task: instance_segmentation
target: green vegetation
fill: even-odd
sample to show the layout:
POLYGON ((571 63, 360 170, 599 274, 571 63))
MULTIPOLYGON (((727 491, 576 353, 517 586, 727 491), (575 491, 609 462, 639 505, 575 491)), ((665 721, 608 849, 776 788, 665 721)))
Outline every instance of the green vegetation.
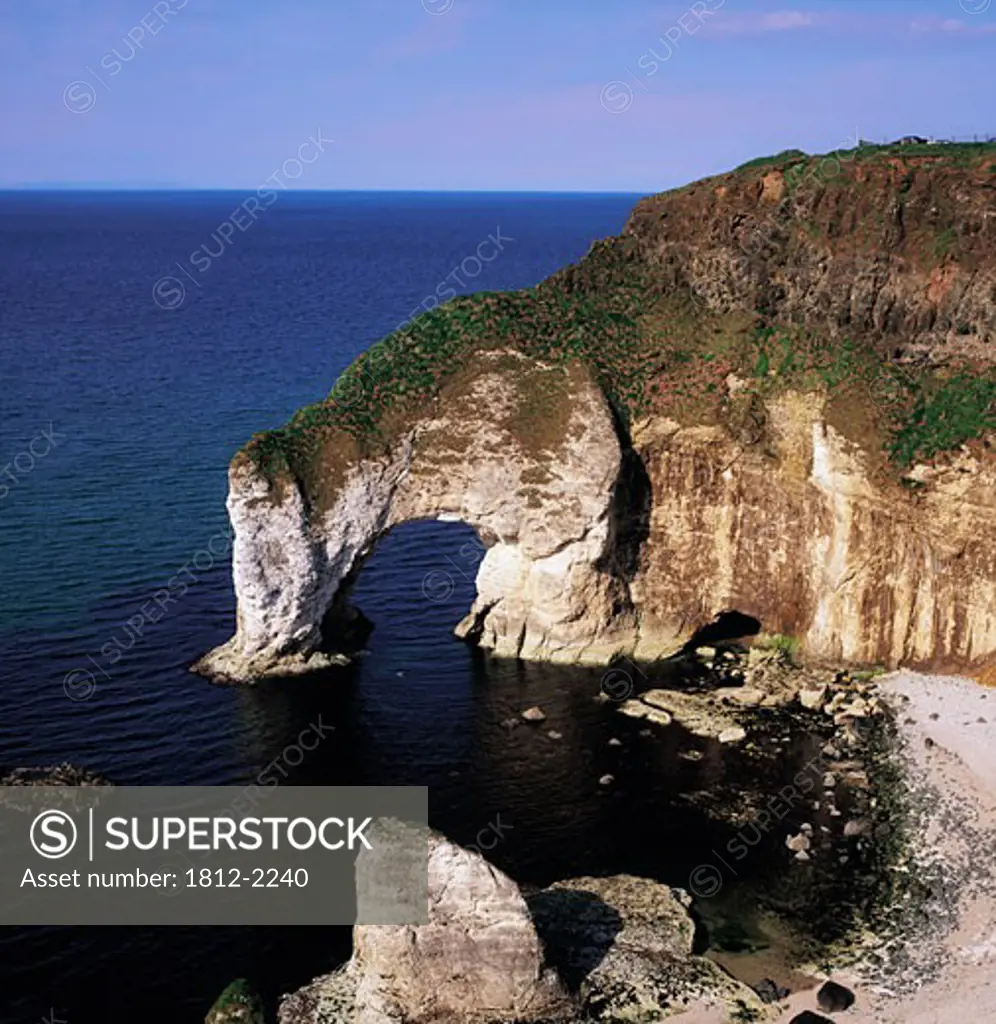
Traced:
POLYGON ((991 158, 996 152, 996 142, 948 143, 941 142, 920 144, 862 144, 847 150, 842 150, 826 155, 836 155, 842 158, 852 156, 861 161, 874 161, 888 157, 932 157, 951 162, 958 166, 970 166, 986 158, 991 158))
POLYGON ((476 351, 511 347, 530 357, 558 364, 580 361, 591 367, 616 409, 626 419, 641 404, 642 384, 652 357, 641 346, 640 317, 647 305, 645 265, 635 257, 632 242, 609 240, 596 243, 581 264, 565 268, 536 287, 513 293, 481 293, 458 298, 416 318, 405 330, 392 333, 353 362, 339 378, 326 401, 300 410, 285 428, 254 437, 248 452, 267 472, 297 471, 315 454, 325 431, 335 427, 361 442, 374 444, 387 438, 406 412, 424 409, 455 370, 466 365, 476 351))
POLYGON ((771 156, 756 158, 738 166, 735 171, 740 172, 757 168, 769 169, 776 166, 808 160, 810 155, 799 149, 790 149, 771 156))
MULTIPOLYGON (((656 411, 684 422, 725 424, 738 436, 763 441, 763 401, 783 389, 814 390, 827 395, 830 420, 854 440, 889 455, 900 468, 992 429, 996 377, 957 375, 940 384, 930 372, 911 373, 884 358, 871 339, 838 339, 777 322, 777 304, 764 312, 746 310, 716 313, 662 272, 635 232, 595 243, 584 259, 531 288, 512 293, 480 293, 458 298, 423 314, 370 348, 343 372, 326 400, 300 410, 284 428, 255 436, 245 451, 272 479, 323 479, 343 457, 381 450, 405 427, 431 407, 458 371, 472 369, 479 352, 510 349, 552 365, 584 364, 602 387, 623 429, 642 416, 656 411), (725 384, 731 374, 746 383, 733 395, 725 384)), ((954 160, 991 160, 996 144, 922 146, 865 146, 835 154, 844 170, 825 171, 824 158, 792 150, 743 164, 737 173, 752 176, 778 165, 796 184, 808 178, 842 189, 851 188, 850 162, 923 155, 954 160)), ((957 253, 958 237, 952 227, 934 227, 924 246, 935 258, 957 253)), ((828 224, 800 219, 798 233, 812 244, 827 245, 828 224)), ((852 231, 852 242, 874 245, 885 228, 873 205, 860 228, 873 227, 874 238, 852 231)), ((523 396, 523 414, 529 424, 542 419, 543 395, 523 396)), ((902 197, 913 189, 914 178, 911 170, 892 185, 902 197)))
POLYGON ((265 1024, 265 1008, 259 996, 245 979, 238 979, 228 985, 212 1006, 206 1018, 206 1024, 265 1024))
POLYGON ((794 636, 779 634, 761 634, 753 642, 752 646, 761 649, 778 651, 788 664, 797 664, 801 647, 800 641, 794 636))
POLYGON ((982 377, 961 373, 920 392, 909 421, 897 430, 890 444, 890 452, 899 465, 908 466, 918 459, 928 459, 942 451, 951 449, 979 436, 987 430, 996 429, 996 377, 982 377))
POLYGON ((943 258, 955 252, 957 247, 957 232, 952 228, 947 228, 938 233, 933 242, 933 250, 936 257, 943 258))

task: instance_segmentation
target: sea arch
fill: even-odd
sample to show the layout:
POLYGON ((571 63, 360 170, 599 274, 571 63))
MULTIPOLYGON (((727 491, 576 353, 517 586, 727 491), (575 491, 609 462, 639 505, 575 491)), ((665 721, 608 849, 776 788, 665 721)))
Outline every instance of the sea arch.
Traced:
POLYGON ((608 401, 588 369, 579 363, 545 364, 513 351, 480 352, 471 366, 453 372, 437 399, 380 445, 360 445, 333 432, 325 437, 308 474, 273 479, 248 457, 236 457, 230 471, 229 512, 234 529, 233 572, 238 607, 236 636, 201 660, 195 669, 216 678, 238 680, 312 670, 336 659, 337 640, 329 613, 381 536, 404 522, 431 519, 458 521, 473 527, 485 548, 476 576, 477 597, 456 631, 500 655, 574 663, 602 663, 634 647, 635 623, 622 552, 621 510, 628 499, 626 458, 608 401))

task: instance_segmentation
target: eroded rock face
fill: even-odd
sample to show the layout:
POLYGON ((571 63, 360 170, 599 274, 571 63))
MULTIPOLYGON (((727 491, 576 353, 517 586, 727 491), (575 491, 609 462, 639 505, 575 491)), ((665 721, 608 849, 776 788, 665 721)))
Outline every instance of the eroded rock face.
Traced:
POLYGON ((384 533, 403 522, 421 519, 459 520, 474 527, 486 548, 477 575, 478 597, 459 630, 499 654, 564 661, 604 661, 631 643, 632 624, 625 581, 615 574, 607 557, 613 546, 613 496, 620 470, 621 450, 605 398, 586 370, 578 366, 548 367, 509 352, 484 353, 474 368, 455 374, 438 406, 400 436, 387 452, 337 467, 341 481, 328 508, 318 512, 295 481, 276 487, 244 460, 231 468, 228 507, 234 530, 233 569, 238 605, 238 635, 198 663, 196 669, 216 678, 236 680, 311 669, 327 663, 318 646, 335 646, 335 637, 322 637, 321 623, 339 589, 384 533))
POLYGON ((980 445, 909 473, 922 487, 911 492, 876 477, 866 453, 823 420, 820 396, 789 394, 768 405, 769 438, 765 446, 741 446, 719 427, 682 427, 670 420, 639 424, 633 439, 647 466, 654 491, 649 533, 631 592, 644 628, 680 636, 725 608, 759 617, 766 631, 799 637, 805 654, 838 662, 961 668, 980 667, 996 659, 996 462, 980 445))
POLYGON ((619 505, 622 451, 605 399, 583 369, 553 369, 499 352, 457 382, 439 405, 384 455, 349 464, 329 511, 311 514, 298 486, 285 486, 277 502, 265 480, 242 463, 232 469, 229 509, 235 529, 234 569, 239 611, 237 636, 198 665, 206 674, 234 680, 325 665, 321 622, 333 599, 384 532, 404 521, 426 518, 458 519, 474 526, 483 542, 474 606, 457 631, 501 655, 566 662, 606 663, 621 653, 648 660, 671 653, 718 613, 733 609, 760 620, 765 631, 798 637, 807 656, 846 663, 978 671, 996 661, 996 455, 980 444, 910 470, 908 490, 878 471, 869 454, 825 420, 821 395, 788 393, 767 401, 764 443, 740 442, 721 426, 686 426, 660 417, 634 424, 632 443, 649 479, 651 499, 634 571, 619 552, 626 510, 619 505))
POLYGON ((776 310, 779 322, 810 325, 823 336, 875 335, 907 354, 969 354, 991 363, 994 328, 992 301, 996 272, 990 257, 996 244, 996 225, 986 163, 968 172, 956 163, 932 158, 896 158, 864 163, 852 151, 809 162, 799 174, 774 168, 762 176, 733 173, 696 182, 690 186, 639 201, 624 232, 637 240, 663 291, 689 286, 710 309, 776 310))
POLYGON ((405 521, 428 518, 457 519, 475 526, 484 545, 477 578, 478 596, 458 631, 502 655, 570 662, 606 662, 620 652, 648 658, 672 651, 718 612, 732 608, 760 619, 766 630, 800 637, 807 654, 842 662, 958 668, 983 667, 996 657, 996 466, 980 447, 910 471, 919 489, 911 492, 877 478, 866 453, 823 420, 820 396, 790 393, 768 403, 766 445, 742 445, 721 427, 685 427, 657 418, 635 425, 632 442, 649 475, 653 499, 637 571, 630 580, 620 568, 615 500, 622 451, 603 395, 583 370, 548 368, 499 352, 453 385, 439 408, 403 436, 388 453, 347 466, 331 509, 311 513, 298 486, 285 486, 274 501, 273 486, 244 463, 232 467, 229 509, 235 530, 234 571, 239 612, 237 637, 202 660, 200 671, 233 680, 316 668, 330 660, 320 650, 322 621, 337 592, 384 532, 405 521))
MULTIPOLYGON (((433 834, 429 838, 429 923, 411 926, 358 926, 354 931, 354 955, 346 965, 281 1000, 279 1024, 581 1024, 585 1022, 655 1022, 688 1008, 751 1009, 753 1021, 765 1019, 765 1009, 752 991, 709 960, 692 953, 695 926, 688 910, 691 901, 687 894, 657 882, 628 875, 567 880, 524 898, 515 883, 479 856, 433 834)), ((358 896, 364 892, 365 876, 382 868, 383 861, 363 851, 357 866, 358 896)))
MULTIPOLYGON (((570 1012, 569 1000, 555 973, 545 965, 543 949, 526 903, 515 883, 477 854, 430 833, 428 869, 428 922, 420 925, 358 925, 354 930, 354 956, 344 968, 289 997, 281 1004, 280 1024, 455 1024, 537 1020, 570 1012)), ((366 875, 383 871, 383 861, 364 851, 357 862, 358 895, 363 896, 366 875)))

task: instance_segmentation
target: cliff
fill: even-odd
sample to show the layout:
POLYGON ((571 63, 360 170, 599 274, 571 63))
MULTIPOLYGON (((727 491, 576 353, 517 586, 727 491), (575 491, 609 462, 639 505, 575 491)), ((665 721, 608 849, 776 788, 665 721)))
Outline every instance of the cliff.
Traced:
POLYGON ((470 295, 437 308, 369 350, 340 377, 327 401, 300 411, 286 428, 253 438, 231 465, 229 509, 235 531, 233 562, 238 605, 238 634, 195 666, 210 676, 235 680, 317 667, 338 647, 333 609, 380 535, 403 521, 424 518, 459 519, 475 527, 487 550, 478 573, 478 597, 458 631, 500 654, 604 664, 621 653, 649 659, 670 652, 721 611, 750 613, 767 631, 793 634, 812 657, 975 670, 996 662, 996 343, 996 146, 868 147, 816 159, 790 152, 638 203, 621 236, 596 243, 583 260, 522 293, 470 295))

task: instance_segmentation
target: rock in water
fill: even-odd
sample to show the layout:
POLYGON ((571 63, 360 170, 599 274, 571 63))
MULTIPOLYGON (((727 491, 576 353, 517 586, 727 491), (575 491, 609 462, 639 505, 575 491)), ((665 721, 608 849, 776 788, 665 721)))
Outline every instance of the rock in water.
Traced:
MULTIPOLYGON (((539 1019, 569 1008, 569 1000, 554 972, 545 967, 542 947, 525 901, 515 883, 478 854, 462 848, 433 833, 428 833, 428 922, 416 925, 357 925, 354 929, 354 954, 347 967, 316 982, 280 1003, 280 1024, 435 1024, 444 1021, 498 1022, 539 1019)), ((377 843, 373 852, 363 850, 357 861, 358 901, 379 884, 384 872, 377 843)))
POLYGON ((79 786, 111 786, 111 782, 98 774, 87 769, 64 762, 62 764, 51 766, 21 767, 5 773, 0 772, 0 786, 51 786, 56 787, 79 786))
POLYGON ((820 1008, 828 1013, 835 1013, 847 1011, 855 1002, 855 997, 852 991, 844 986, 832 981, 827 981, 819 990, 817 994, 817 1001, 820 1008))
POLYGON ((320 652, 336 638, 323 636, 323 620, 332 602, 382 535, 406 521, 443 518, 465 522, 489 540, 476 571, 477 598, 457 633, 504 656, 602 663, 633 648, 635 619, 628 609, 627 591, 611 564, 614 504, 623 453, 610 406, 593 371, 578 363, 560 366, 534 360, 512 350, 481 351, 454 370, 447 385, 447 401, 403 424, 374 454, 350 440, 322 451, 319 496, 302 480, 275 477, 243 451, 230 468, 228 509, 234 530, 233 573, 238 605, 237 634, 230 642, 199 661, 194 669, 220 681, 242 681, 321 668, 320 652))
POLYGON ((522 719, 528 722, 537 723, 546 720, 546 715, 539 706, 535 706, 527 709, 521 713, 522 719))
POLYGON ((212 1006, 205 1019, 205 1024, 266 1024, 266 1015, 262 1000, 245 979, 237 979, 228 985, 212 1006))
POLYGON ((815 687, 813 688, 804 688, 799 691, 798 697, 800 702, 803 707, 809 710, 816 710, 821 709, 826 692, 826 687, 815 687))

